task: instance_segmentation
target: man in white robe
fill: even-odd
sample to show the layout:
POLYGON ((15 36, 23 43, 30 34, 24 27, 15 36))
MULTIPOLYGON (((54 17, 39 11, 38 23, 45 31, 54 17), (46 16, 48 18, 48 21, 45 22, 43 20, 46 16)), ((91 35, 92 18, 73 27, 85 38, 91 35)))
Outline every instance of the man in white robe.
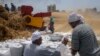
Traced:
POLYGON ((41 33, 37 31, 33 33, 32 36, 32 43, 27 45, 26 46, 24 52, 24 54, 22 55, 27 56, 36 56, 36 54, 35 54, 37 49, 36 48, 40 45, 41 45, 42 42, 41 33))

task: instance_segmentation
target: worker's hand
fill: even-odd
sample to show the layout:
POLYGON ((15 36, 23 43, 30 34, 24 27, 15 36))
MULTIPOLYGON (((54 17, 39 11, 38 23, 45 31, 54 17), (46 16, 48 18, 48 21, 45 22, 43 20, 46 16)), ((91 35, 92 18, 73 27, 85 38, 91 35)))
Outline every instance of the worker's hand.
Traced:
POLYGON ((68 39, 65 39, 61 42, 65 45, 67 45, 68 41, 68 39))
POLYGON ((72 51, 71 52, 72 56, 75 56, 76 52, 72 51))
POLYGON ((71 52, 72 56, 75 56, 77 52, 77 50, 75 50, 72 48, 71 47, 71 52))
POLYGON ((66 38, 64 38, 62 42, 64 45, 68 45, 66 44, 70 41, 66 38))

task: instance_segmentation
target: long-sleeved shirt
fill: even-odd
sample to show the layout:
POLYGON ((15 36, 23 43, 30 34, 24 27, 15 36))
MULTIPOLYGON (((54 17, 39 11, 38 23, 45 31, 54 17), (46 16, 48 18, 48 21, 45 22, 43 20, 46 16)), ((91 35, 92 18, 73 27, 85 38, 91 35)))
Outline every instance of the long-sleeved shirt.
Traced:
POLYGON ((90 26, 85 24, 81 24, 77 26, 76 26, 73 31, 72 36, 72 48, 76 49, 76 51, 77 49, 80 55, 81 56, 95 56, 91 53, 97 48, 98 48, 98 45, 96 37, 93 31, 90 27, 90 26))

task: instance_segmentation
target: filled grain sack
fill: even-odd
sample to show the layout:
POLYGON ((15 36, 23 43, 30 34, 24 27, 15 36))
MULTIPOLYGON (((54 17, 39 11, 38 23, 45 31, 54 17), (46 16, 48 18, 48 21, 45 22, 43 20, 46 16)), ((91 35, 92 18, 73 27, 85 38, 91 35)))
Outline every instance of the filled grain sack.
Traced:
POLYGON ((53 34, 49 35, 51 41, 61 41, 61 40, 63 36, 63 35, 56 34, 53 34))
POLYGON ((0 48, 0 56, 11 56, 10 49, 8 48, 0 48))
POLYGON ((11 43, 10 47, 9 45, 10 48, 11 56, 22 56, 23 52, 22 54, 23 50, 23 46, 21 44, 17 43, 11 43))
MULTIPOLYGON (((21 42, 19 43, 23 46, 23 50, 22 53, 24 53, 24 50, 26 45, 31 43, 31 41, 23 41, 25 42, 21 42)), ((23 56, 23 54, 21 55, 23 56)))
POLYGON ((25 42, 20 42, 20 43, 23 47, 24 49, 26 45, 31 43, 31 41, 23 41, 25 42))

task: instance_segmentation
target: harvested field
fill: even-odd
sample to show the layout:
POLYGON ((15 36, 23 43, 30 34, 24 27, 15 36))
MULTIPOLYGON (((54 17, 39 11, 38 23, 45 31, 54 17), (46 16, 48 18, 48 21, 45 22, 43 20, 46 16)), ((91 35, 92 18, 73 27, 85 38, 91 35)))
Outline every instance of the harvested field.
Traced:
MULTIPOLYGON (((52 15, 53 16, 55 17, 55 31, 64 32, 68 32, 72 30, 68 23, 67 19, 69 14, 70 13, 61 12, 57 13, 59 12, 53 12, 52 15)), ((93 14, 80 13, 84 16, 85 19, 84 19, 86 23, 90 25, 93 29, 97 36, 100 36, 100 25, 99 27, 100 21, 100 14, 96 15, 96 14, 91 15, 93 14)), ((49 24, 47 23, 48 21, 49 23, 49 19, 46 19, 46 22, 47 20, 46 24, 49 24)))

